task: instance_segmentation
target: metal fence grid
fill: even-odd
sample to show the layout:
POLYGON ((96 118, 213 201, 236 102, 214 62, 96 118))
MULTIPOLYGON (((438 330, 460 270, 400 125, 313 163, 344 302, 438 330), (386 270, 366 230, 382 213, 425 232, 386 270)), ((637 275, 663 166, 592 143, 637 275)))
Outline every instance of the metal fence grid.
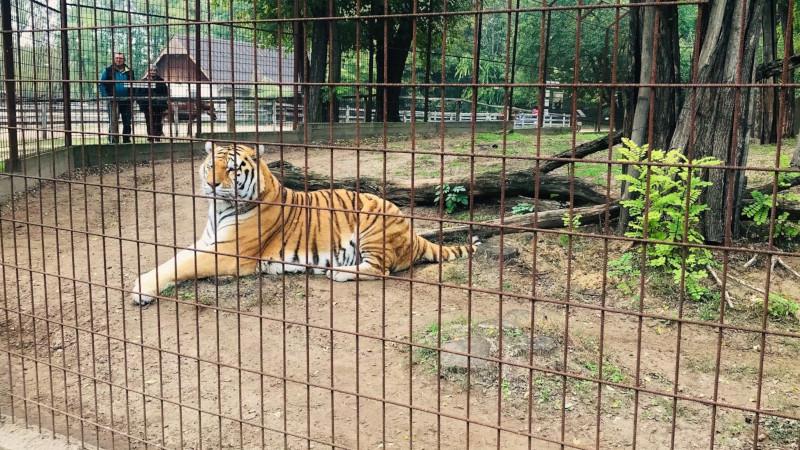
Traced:
POLYGON ((794 97, 793 1, 752 2, 742 0, 637 2, 585 1, 431 2, 102 1, 1 0, 4 73, 0 125, 2 209, 0 215, 0 418, 85 446, 143 448, 798 448, 800 444, 800 334, 798 252, 791 234, 797 225, 798 166, 791 164, 794 97), (405 237, 426 236, 436 247, 482 241, 469 255, 345 284, 326 277, 324 257, 262 259, 269 238, 281 243, 280 255, 347 252, 330 244, 341 226, 354 222, 353 246, 378 235, 383 259, 398 217, 411 223, 405 237), (206 142, 251 146, 280 183, 294 192, 270 198, 232 198, 235 247, 200 247, 220 231, 206 225, 225 204, 202 187, 220 182, 203 176, 206 142), (145 132, 144 104, 162 99, 146 88, 132 101, 133 143, 125 145, 122 125, 109 130, 107 102, 96 93, 101 74, 115 52, 124 53, 138 81, 152 63, 166 79, 173 116, 162 137, 145 132), (212 258, 214 271, 163 289, 148 307, 132 304, 139 275, 184 258, 212 258), (386 198, 401 207, 368 211, 335 188, 386 198), (727 42, 726 73, 714 79, 713 39, 727 42), (633 161, 625 159, 622 135, 652 146, 633 161), (755 144, 769 119, 774 124, 775 144, 755 144), (686 159, 665 159, 657 150, 677 143, 686 159), (772 55, 759 42, 770 20, 774 27, 772 55), (243 221, 254 210, 275 212, 275 220, 243 221), (719 23, 728 24, 735 39, 712 34, 719 23), (709 181, 701 196, 668 184, 686 187, 709 181), (312 191, 323 191, 319 204, 298 203, 312 191), (661 211, 668 202, 684 214, 680 218, 661 211), (676 41, 662 38, 682 19, 676 41), (767 206, 755 217, 746 213, 760 201, 767 206), (254 257, 241 248, 254 243, 260 249, 254 257), (709 208, 689 215, 698 200, 709 208))

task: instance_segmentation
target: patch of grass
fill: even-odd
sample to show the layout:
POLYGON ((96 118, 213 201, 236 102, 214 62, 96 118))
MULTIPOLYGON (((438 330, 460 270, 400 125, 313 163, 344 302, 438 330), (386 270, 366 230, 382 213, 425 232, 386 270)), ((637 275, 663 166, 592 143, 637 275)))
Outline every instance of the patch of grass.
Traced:
POLYGON ((558 392, 560 385, 559 380, 552 376, 540 375, 534 377, 533 386, 533 391, 530 395, 534 395, 538 404, 549 404, 558 398, 558 392))
POLYGON ((792 420, 776 417, 763 417, 763 425, 771 441, 782 444, 790 444, 800 442, 800 421, 792 420))
POLYGON ((502 384, 502 395, 504 399, 509 399, 511 395, 510 383, 507 379, 503 379, 502 384))
POLYGON ((708 321, 714 321, 718 320, 720 308, 720 296, 718 292, 712 292, 707 301, 703 302, 698 305, 697 312, 698 316, 701 320, 708 321))
MULTIPOLYGON (((625 379, 625 375, 621 368, 606 358, 603 364, 603 375, 602 379, 608 381, 616 383, 622 383, 625 379)), ((591 361, 587 361, 582 364, 584 368, 588 370, 590 376, 598 378, 599 370, 598 363, 591 361)))
POLYGON ((774 293, 770 293, 769 297, 768 310, 770 317, 779 320, 787 319, 797 317, 800 306, 796 301, 782 296, 782 295, 774 293))
MULTIPOLYGON (((646 406, 644 408, 644 416, 649 419, 664 422, 668 422, 672 420, 673 407, 673 403, 672 399, 661 397, 656 397, 646 406)), ((689 418, 696 416, 696 411, 679 401, 677 404, 677 408, 676 417, 689 418)))
MULTIPOLYGON (((475 140, 476 144, 496 144, 501 145, 503 141, 503 135, 501 131, 500 133, 494 132, 484 132, 482 133, 476 133, 475 140)), ((524 135, 520 133, 507 133, 505 137, 507 143, 512 143, 529 142, 533 136, 528 135, 524 135)))
POLYGON ((450 265, 444 269, 442 275, 443 280, 447 283, 456 284, 466 284, 468 280, 468 275, 465 269, 462 265, 450 265))
MULTIPOLYGON (((575 163, 575 177, 584 180, 586 180, 599 185, 606 185, 606 178, 608 170, 607 165, 603 163, 575 163)), ((611 169, 612 179, 612 184, 615 177, 621 174, 621 167, 618 165, 613 165, 611 169)))
MULTIPOLYGON (((466 319, 460 318, 455 320, 447 322, 443 322, 440 326, 438 322, 432 322, 421 332, 416 334, 412 342, 436 348, 439 344, 439 336, 441 332, 441 342, 444 343, 462 335, 466 336, 468 331, 466 319)), ((436 372, 436 360, 437 352, 429 348, 414 348, 414 362, 423 366, 432 372, 436 372)))
POLYGON ((683 361, 683 366, 688 369, 696 372, 703 373, 710 373, 714 372, 715 368, 715 361, 709 359, 705 359, 689 357, 686 357, 682 359, 683 361))

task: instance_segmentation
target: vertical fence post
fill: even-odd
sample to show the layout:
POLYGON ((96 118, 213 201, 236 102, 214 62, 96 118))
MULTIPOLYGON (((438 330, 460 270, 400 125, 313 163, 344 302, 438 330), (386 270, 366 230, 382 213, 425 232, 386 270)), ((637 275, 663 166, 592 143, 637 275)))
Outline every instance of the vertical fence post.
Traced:
POLYGON ((5 169, 10 172, 20 169, 18 147, 17 124, 17 101, 15 87, 13 41, 11 17, 11 4, 10 0, 0 0, 0 19, 2 30, 3 60, 4 62, 5 94, 9 151, 9 159, 5 169))
MULTIPOLYGON (((196 23, 194 28, 195 52, 195 77, 194 77, 196 92, 196 109, 197 113, 196 120, 196 132, 195 136, 201 133, 203 105, 201 79, 202 75, 201 58, 201 29, 200 20, 201 4, 200 0, 195 0, 195 21, 196 23)), ((191 124, 191 100, 189 105, 189 121, 191 124)))
POLYGON ((67 4, 66 0, 60 0, 61 28, 61 60, 63 108, 65 139, 65 146, 70 147, 72 144, 71 101, 69 61, 69 37, 66 29, 68 25, 67 4))
POLYGON ((231 133, 237 132, 236 131, 235 106, 235 102, 234 98, 230 97, 226 99, 226 113, 227 131, 231 133))

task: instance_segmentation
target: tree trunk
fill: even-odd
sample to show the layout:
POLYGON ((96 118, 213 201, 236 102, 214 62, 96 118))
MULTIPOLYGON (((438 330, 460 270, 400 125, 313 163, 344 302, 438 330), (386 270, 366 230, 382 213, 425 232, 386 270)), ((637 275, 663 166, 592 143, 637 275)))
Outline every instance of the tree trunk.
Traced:
POLYGON ((366 101, 365 110, 365 122, 372 122, 372 113, 374 109, 373 90, 372 86, 374 82, 374 54, 375 56, 374 47, 374 42, 370 38, 368 46, 368 80, 366 101))
MULTIPOLYGON (((695 138, 691 148, 694 158, 712 156, 723 161, 726 165, 743 166, 747 160, 749 124, 748 114, 752 91, 745 89, 738 95, 735 88, 714 88, 696 90, 694 103, 689 97, 684 103, 670 147, 687 149, 690 143, 691 129, 695 127, 695 138), (736 123, 736 148, 731 149, 733 136, 734 123, 736 123), (739 105, 734 105, 737 97, 741 99, 739 105)), ((761 31, 761 10, 764 2, 751 2, 744 0, 719 0, 711 3, 707 12, 709 16, 698 61, 697 83, 737 83, 737 66, 740 69, 742 83, 752 82, 756 50, 761 31), (743 58, 739 61, 740 43, 743 33, 743 58), (743 11, 747 15, 742 19, 743 11)), ((724 170, 709 170, 706 177, 713 184, 707 189, 701 201, 709 206, 700 225, 707 241, 719 243, 725 241, 726 236, 734 236, 727 219, 726 194, 730 188, 734 191, 733 222, 738 222, 741 196, 744 188, 744 171, 737 171, 733 180, 729 180, 724 170)))
MULTIPOLYGON (((326 21, 316 20, 312 24, 311 50, 309 82, 314 83, 324 83, 328 58, 327 51, 329 30, 326 21)), ((305 117, 306 123, 323 122, 323 99, 321 95, 322 85, 313 85, 308 87, 308 110, 305 117)), ((315 12, 314 17, 320 17, 320 14, 315 12)))
MULTIPOLYGON (((339 83, 341 79, 342 49, 340 41, 341 37, 339 36, 337 30, 338 24, 334 22, 331 26, 331 65, 329 73, 329 81, 332 83, 339 83)), ((331 89, 329 100, 332 107, 332 114, 329 120, 333 122, 339 122, 339 101, 337 95, 337 87, 333 86, 331 89)))
POLYGON ((800 168, 800 139, 798 139, 791 159, 791 166, 796 168, 800 168))
MULTIPOLYGON (((397 23, 388 23, 386 35, 388 42, 384 42, 384 24, 372 28, 376 45, 376 70, 378 83, 401 83, 405 67, 405 63, 409 53, 412 39, 412 21, 408 18, 401 18, 397 19, 391 19, 397 23)), ((400 121, 399 111, 401 87, 397 86, 385 87, 378 86, 376 100, 376 121, 396 122, 400 121), (384 105, 384 96, 386 100, 384 105)), ((379 5, 377 9, 381 15, 384 7, 379 5)))
MULTIPOLYGON (((760 115, 758 136, 760 144, 777 143, 778 89, 774 86, 778 81, 778 76, 774 76, 763 79, 764 87, 760 89, 760 106, 759 111, 760 115)), ((764 7, 762 19, 763 23, 763 60, 766 62, 777 60, 776 50, 775 19, 775 0, 764 0, 764 7)))
MULTIPOLYGON (((784 53, 784 58, 789 57, 794 52, 793 31, 793 23, 788 22, 788 14, 789 2, 786 0, 778 0, 777 5, 777 14, 783 35, 785 41, 785 49, 788 49, 788 54, 784 53)), ((782 133, 782 137, 793 137, 795 134, 794 126, 795 106, 794 95, 795 91, 794 87, 781 90, 784 100, 784 117, 782 133)), ((793 77, 790 73, 789 83, 793 81, 793 77)))

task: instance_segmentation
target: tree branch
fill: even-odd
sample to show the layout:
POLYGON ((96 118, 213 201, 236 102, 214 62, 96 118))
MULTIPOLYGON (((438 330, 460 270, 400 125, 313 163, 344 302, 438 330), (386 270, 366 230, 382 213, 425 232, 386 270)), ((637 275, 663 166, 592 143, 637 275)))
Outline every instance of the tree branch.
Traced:
MULTIPOLYGON (((755 81, 761 81, 767 78, 780 75, 783 69, 783 59, 780 59, 759 65, 756 70, 755 81)), ((788 64, 789 70, 793 70, 799 66, 800 66, 800 54, 796 54, 789 57, 788 64)))

